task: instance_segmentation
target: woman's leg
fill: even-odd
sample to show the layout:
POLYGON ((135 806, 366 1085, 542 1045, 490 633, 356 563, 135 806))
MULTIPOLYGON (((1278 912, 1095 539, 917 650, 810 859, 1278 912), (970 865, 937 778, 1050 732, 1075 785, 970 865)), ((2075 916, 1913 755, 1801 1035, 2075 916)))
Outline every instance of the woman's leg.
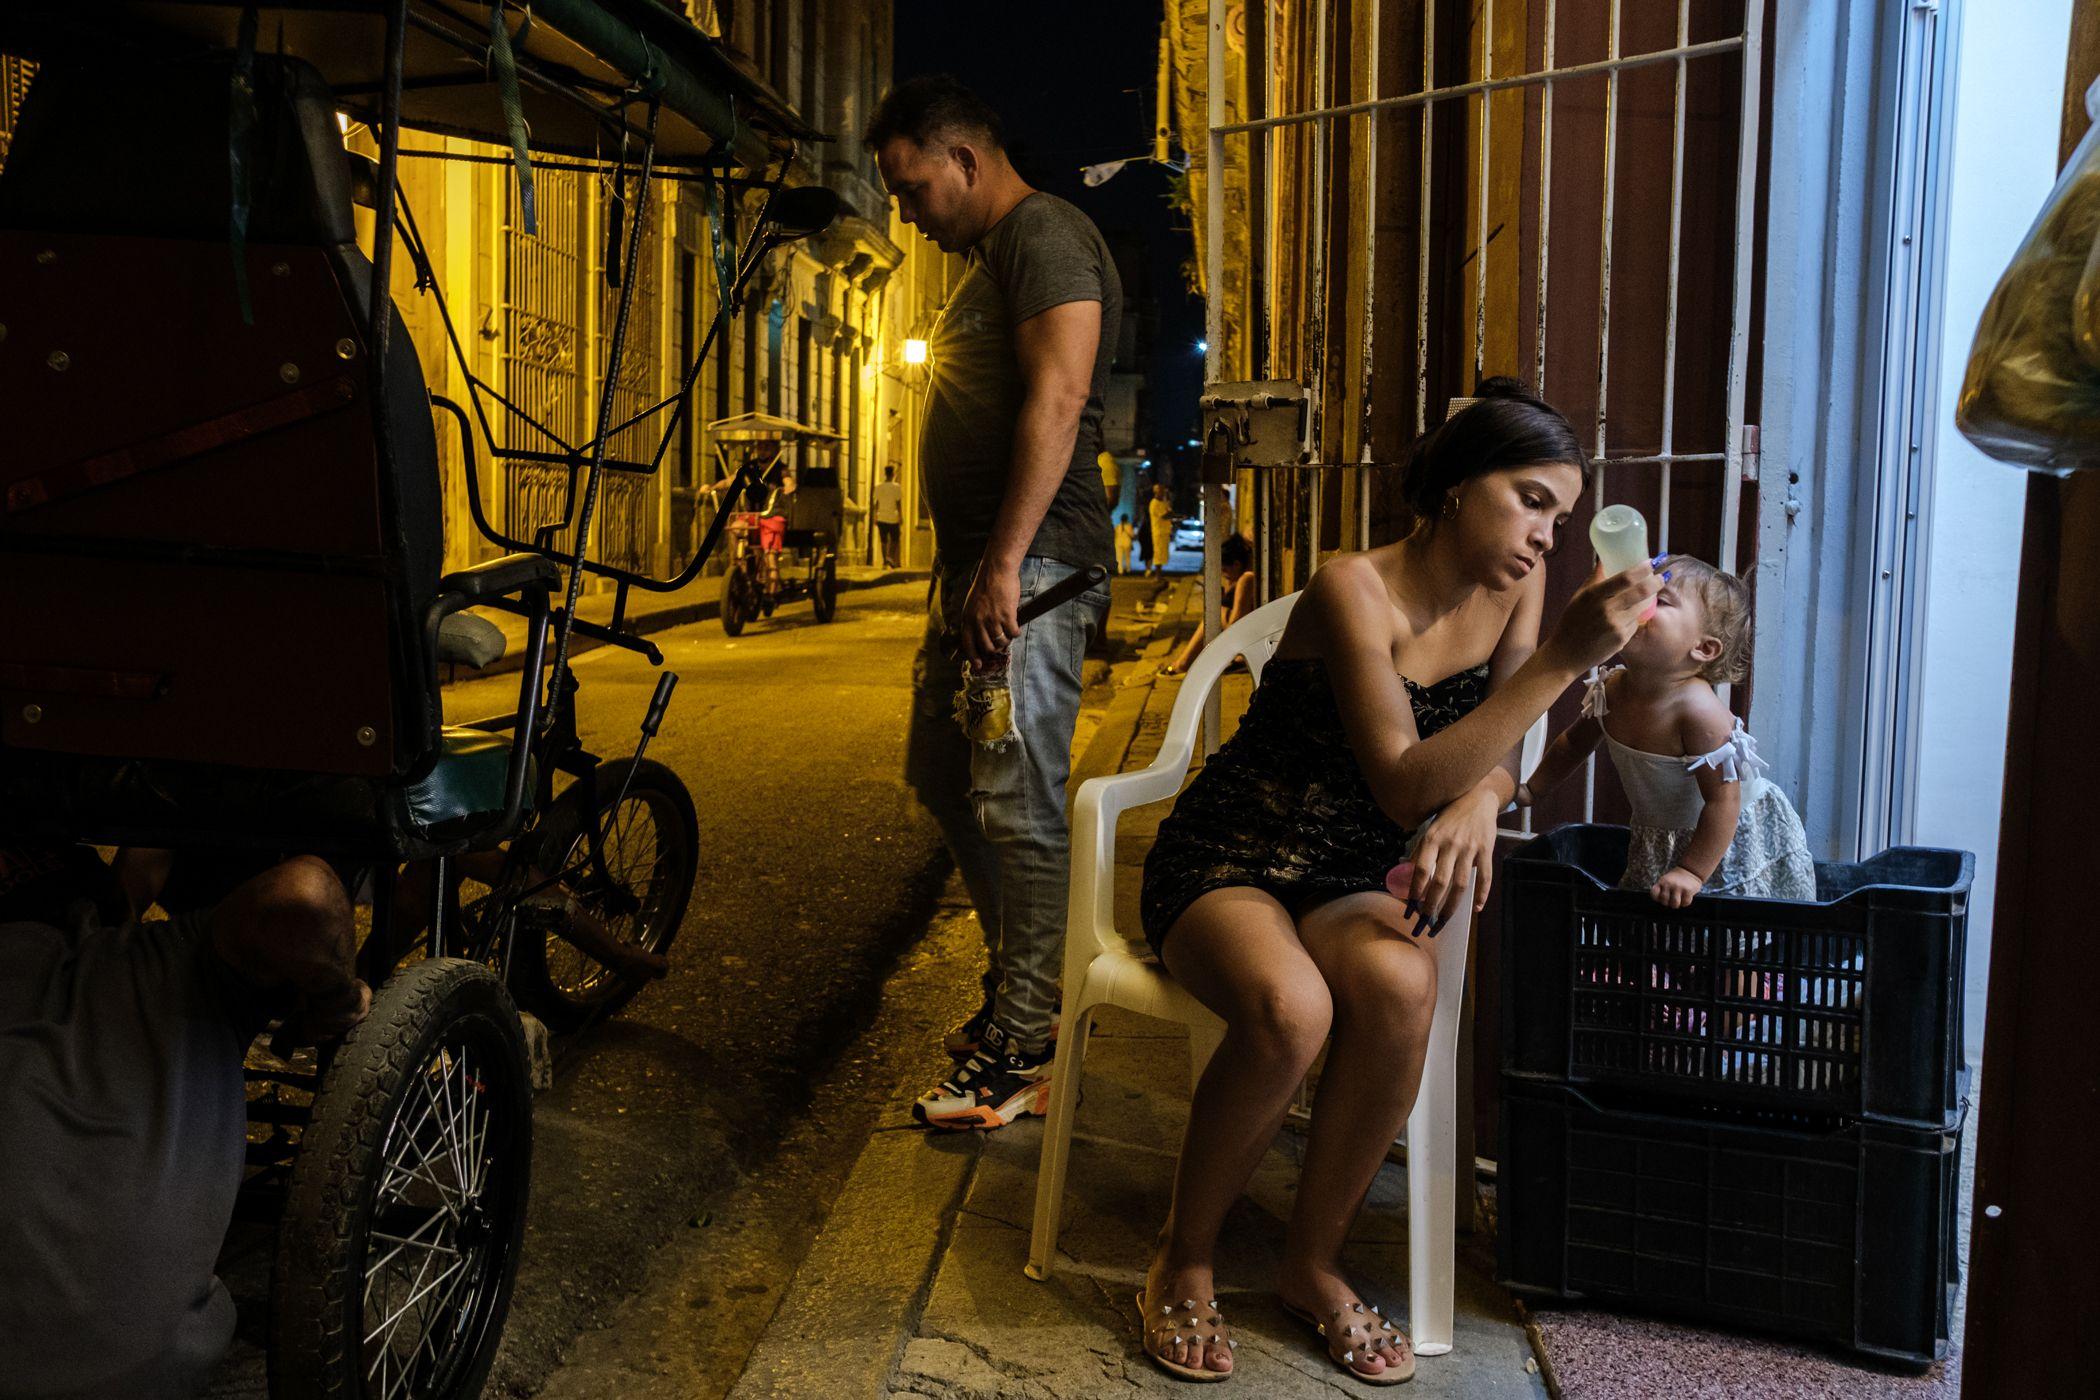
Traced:
MULTIPOLYGON (((1149 1317, 1192 1298, 1200 1308, 1214 1298, 1213 1251, 1226 1214, 1241 1193, 1278 1129, 1294 1092, 1327 1035, 1332 1005, 1320 973, 1302 946, 1286 909, 1266 893, 1243 887, 1210 891, 1176 920, 1164 945, 1166 965, 1177 981, 1226 1022, 1226 1032, 1195 1091, 1174 1183, 1173 1202, 1147 1277, 1145 1305, 1149 1317)), ((1185 1342, 1168 1356, 1183 1365, 1230 1370, 1231 1352, 1185 1342)))
MULTIPOLYGON (((1289 1228, 1280 1292, 1283 1299, 1325 1321, 1334 1310, 1361 1301, 1342 1273, 1340 1258, 1344 1240, 1376 1173, 1412 1108, 1421 1078, 1436 995, 1436 968, 1431 950, 1406 933, 1401 902, 1380 891, 1339 897, 1304 914, 1298 925, 1302 943, 1330 989, 1334 1006, 1333 1038, 1314 1105, 1298 1195, 1289 1228)), ((1356 1367, 1373 1375, 1405 1354, 1394 1346, 1358 1349, 1356 1367)))

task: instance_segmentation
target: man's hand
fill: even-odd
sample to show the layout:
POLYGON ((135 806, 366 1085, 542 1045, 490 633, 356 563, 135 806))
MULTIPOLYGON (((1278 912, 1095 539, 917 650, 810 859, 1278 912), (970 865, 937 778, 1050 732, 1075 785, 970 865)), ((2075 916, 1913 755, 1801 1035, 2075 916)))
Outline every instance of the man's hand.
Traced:
POLYGON ((980 563, 962 607, 957 629, 963 652, 973 664, 981 667, 1003 658, 1013 638, 1019 634, 1020 577, 1018 568, 1001 568, 988 561, 980 563))
POLYGON ((1665 873, 1649 891, 1651 897, 1666 908, 1683 909, 1703 888, 1704 881, 1694 873, 1678 865, 1665 873))

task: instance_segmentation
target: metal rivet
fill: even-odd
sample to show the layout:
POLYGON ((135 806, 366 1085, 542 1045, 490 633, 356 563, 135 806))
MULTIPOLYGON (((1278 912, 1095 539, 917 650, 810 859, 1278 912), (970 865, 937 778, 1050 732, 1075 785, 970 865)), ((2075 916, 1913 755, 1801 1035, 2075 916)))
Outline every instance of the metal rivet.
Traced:
POLYGON ((356 347, 354 342, 349 338, 345 337, 335 342, 335 351, 339 358, 348 360, 354 357, 356 347))
POLYGON ((22 713, 23 720, 30 724, 39 723, 43 717, 43 712, 40 705, 32 703, 24 706, 22 713))
POLYGON ((60 350, 53 350, 47 357, 46 363, 54 372, 65 372, 70 367, 70 357, 64 352, 60 350))
POLYGON ((273 264, 271 270, 273 275, 280 278, 288 277, 291 271, 289 263, 280 261, 273 264))
POLYGON ((375 744, 377 739, 376 730, 371 726, 362 726, 356 732, 356 740, 362 746, 369 747, 375 744))
POLYGON ((47 248, 36 253, 36 262, 40 265, 49 265, 56 261, 57 255, 55 250, 47 248))
POLYGON ((295 384, 299 382, 301 376, 299 368, 295 363, 287 362, 280 366, 279 373, 280 379, 287 384, 295 384))

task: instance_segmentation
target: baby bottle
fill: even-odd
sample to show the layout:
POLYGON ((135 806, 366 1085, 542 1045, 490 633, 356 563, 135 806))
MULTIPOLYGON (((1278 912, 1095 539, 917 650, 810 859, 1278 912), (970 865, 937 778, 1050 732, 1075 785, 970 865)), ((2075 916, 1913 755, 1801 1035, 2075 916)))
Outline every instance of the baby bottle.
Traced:
MULTIPOLYGON (((1607 576, 1621 573, 1649 560, 1647 522, 1638 510, 1626 504, 1614 504, 1598 512, 1593 518, 1590 530, 1592 544, 1607 576)), ((1642 623, 1651 618, 1656 606, 1651 602, 1641 615, 1642 623)))

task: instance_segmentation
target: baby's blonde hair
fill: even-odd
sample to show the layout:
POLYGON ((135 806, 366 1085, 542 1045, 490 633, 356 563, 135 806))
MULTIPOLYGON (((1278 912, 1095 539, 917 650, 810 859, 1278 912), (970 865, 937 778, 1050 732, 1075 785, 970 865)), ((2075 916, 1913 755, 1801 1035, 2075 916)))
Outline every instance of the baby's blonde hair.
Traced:
POLYGON ((1750 589, 1741 579, 1706 562, 1687 555, 1669 555, 1662 566, 1671 573, 1681 592, 1697 596, 1705 617, 1705 632, 1719 640, 1722 650, 1699 670, 1701 677, 1714 685, 1741 681, 1748 675, 1753 631, 1750 589))

